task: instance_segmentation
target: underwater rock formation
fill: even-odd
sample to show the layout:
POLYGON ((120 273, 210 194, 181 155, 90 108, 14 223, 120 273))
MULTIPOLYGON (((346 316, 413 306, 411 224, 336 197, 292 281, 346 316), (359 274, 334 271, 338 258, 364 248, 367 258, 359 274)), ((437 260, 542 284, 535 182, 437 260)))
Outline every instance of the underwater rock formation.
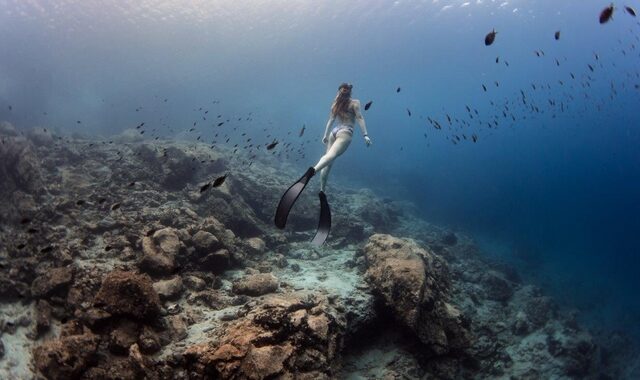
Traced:
POLYGON ((468 236, 419 220, 410 204, 380 199, 368 189, 329 193, 330 202, 345 206, 333 210, 334 228, 326 245, 320 249, 308 243, 317 224, 317 199, 312 191, 302 195, 291 218, 292 228, 283 232, 272 227, 273 208, 281 191, 296 174, 294 168, 282 167, 269 158, 257 159, 251 169, 243 169, 222 147, 198 169, 193 164, 201 151, 211 152, 206 145, 176 142, 128 142, 119 146, 52 135, 54 144, 47 144, 49 134, 33 129, 27 140, 6 124, 0 126, 4 140, 15 142, 0 162, 0 186, 7 211, 0 216, 0 378, 98 379, 313 378, 460 378, 621 378, 634 358, 625 336, 605 340, 581 328, 575 317, 534 286, 524 284, 509 268, 487 260, 468 236), (231 173, 223 186, 199 193, 200 186, 223 172, 231 173), (25 161, 18 167, 4 165, 11 160, 25 161), (399 338, 376 340, 385 333, 399 338))
POLYGON ((367 266, 366 277, 375 292, 397 320, 415 333, 422 343, 436 355, 462 351, 470 346, 471 336, 467 329, 468 323, 458 309, 447 301, 450 284, 446 264, 442 259, 422 248, 412 241, 400 239, 387 235, 376 234, 371 237, 363 249, 367 266))
POLYGON ((201 378, 209 377, 259 379, 273 378, 328 379, 332 378, 335 362, 342 347, 345 322, 325 297, 307 294, 288 293, 269 297, 264 303, 241 319, 229 325, 214 344, 202 344, 190 347, 185 352, 187 367, 201 378))

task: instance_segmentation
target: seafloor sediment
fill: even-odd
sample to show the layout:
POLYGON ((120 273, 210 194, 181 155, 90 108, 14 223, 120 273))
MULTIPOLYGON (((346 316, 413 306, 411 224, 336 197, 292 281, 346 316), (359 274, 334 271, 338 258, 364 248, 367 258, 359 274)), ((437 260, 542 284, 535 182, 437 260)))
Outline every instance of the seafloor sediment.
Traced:
POLYGON ((329 192, 334 225, 326 245, 319 249, 308 244, 317 222, 318 206, 313 183, 297 203, 284 233, 272 226, 273 213, 280 194, 300 175, 266 152, 246 166, 247 159, 222 148, 210 149, 206 144, 171 141, 133 141, 125 136, 112 140, 61 137, 39 128, 24 134, 2 122, 0 152, 0 377, 20 379, 203 379, 207 378, 254 379, 405 378, 414 379, 499 378, 509 379, 570 378, 603 379, 640 378, 638 353, 622 331, 595 334, 578 325, 575 312, 556 303, 534 286, 522 283, 514 270, 485 258, 470 237, 420 220, 411 204, 381 199, 367 189, 342 189, 329 192), (202 184, 225 173, 229 175, 222 186, 200 191, 202 184))

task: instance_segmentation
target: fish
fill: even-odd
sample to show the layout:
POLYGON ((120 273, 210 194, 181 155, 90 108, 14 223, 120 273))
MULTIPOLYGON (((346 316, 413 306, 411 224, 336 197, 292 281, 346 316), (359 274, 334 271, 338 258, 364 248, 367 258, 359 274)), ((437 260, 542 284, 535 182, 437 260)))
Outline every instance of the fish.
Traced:
POLYGON ((629 6, 625 6, 625 9, 627 13, 634 17, 636 17, 636 13, 634 9, 633 8, 629 6))
POLYGON ((106 198, 99 198, 98 201, 99 204, 103 204, 106 200, 106 198))
POLYGON ((499 56, 497 56, 495 60, 495 63, 499 63, 499 56))
POLYGON ((268 150, 271 150, 275 148, 278 144, 278 143, 279 142, 275 141, 271 143, 266 146, 267 151, 268 150))
POLYGON ((488 46, 492 45, 494 43, 497 32, 494 29, 486 35, 484 41, 485 45, 488 46))
POLYGON ((29 228, 26 232, 30 234, 34 234, 39 232, 39 230, 35 228, 29 228))
POLYGON ((12 111, 12 107, 10 104, 8 107, 9 111, 12 111))
POLYGON ((81 199, 76 201, 76 205, 81 206, 85 204, 85 201, 81 199))
POLYGON ((106 245, 104 250, 107 252, 109 252, 113 247, 110 246, 110 245, 106 245))
POLYGON ((589 69, 593 72, 594 70, 593 66, 589 64, 588 65, 589 69))
POLYGON ((370 101, 366 103, 364 109, 366 112, 369 109, 372 104, 372 101, 370 101))
POLYGON ((614 8, 613 4, 612 4, 602 10, 599 17, 599 24, 604 24, 611 20, 613 14, 614 8))
POLYGON ((471 136, 474 143, 477 142, 478 137, 476 136, 478 135, 474 134, 471 136))
POLYGON ((20 224, 25 225, 25 224, 29 224, 32 220, 29 218, 25 217, 21 219, 20 224))
POLYGON ((119 209, 121 205, 120 203, 116 203, 111 206, 111 210, 114 211, 119 209))
POLYGON ((406 111, 407 109, 408 116, 411 116, 411 112, 410 109, 407 108, 406 111))
POLYGON ((202 193, 206 191, 211 187, 211 183, 210 182, 208 183, 204 184, 206 185, 201 186, 200 191, 200 193, 202 193))
POLYGON ((218 187, 222 185, 225 181, 227 176, 226 174, 224 175, 219 177, 215 179, 212 186, 214 187, 218 187))
POLYGON ((48 245, 50 246, 45 247, 40 250, 40 253, 47 253, 51 252, 54 248, 52 245, 48 245))
POLYGON ((485 85, 483 84, 482 83, 482 87, 485 92, 487 91, 487 89, 485 85))
POLYGON ((401 91, 401 87, 397 87, 396 92, 399 93, 401 91))
POLYGON ((556 31, 554 35, 555 40, 559 40, 560 38, 560 31, 556 31))
POLYGON ((20 243, 15 247, 20 250, 26 247, 26 244, 22 243, 20 243))
POLYGON ((134 181, 133 181, 129 183, 128 186, 128 187, 132 187, 135 186, 136 182, 134 181))
MULTIPOLYGON (((299 137, 302 137, 304 133, 306 127, 304 124, 299 133, 299 137)), ((249 142, 252 139, 248 139, 249 142)))
POLYGON ((223 122, 219 122, 217 125, 218 127, 223 125, 225 123, 223 122))

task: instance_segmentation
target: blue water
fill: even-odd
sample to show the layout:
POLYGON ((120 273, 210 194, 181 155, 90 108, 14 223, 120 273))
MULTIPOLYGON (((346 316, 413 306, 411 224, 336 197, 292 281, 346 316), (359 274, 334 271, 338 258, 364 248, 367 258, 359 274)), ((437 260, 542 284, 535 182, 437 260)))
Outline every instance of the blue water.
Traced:
POLYGON ((328 193, 341 191, 336 182, 369 187, 393 199, 408 199, 418 204, 426 219, 472 234, 489 255, 514 264, 527 280, 536 283, 565 304, 582 310, 582 319, 594 326, 628 330, 639 336, 640 299, 634 292, 639 288, 640 192, 640 88, 640 25, 618 5, 611 23, 600 25, 597 17, 607 1, 436 1, 254 1, 239 5, 237 1, 0 1, 0 118, 25 129, 41 125, 60 132, 108 136, 146 121, 158 135, 193 139, 201 135, 209 142, 217 130, 200 118, 199 106, 230 119, 222 131, 236 144, 243 132, 257 140, 288 139, 306 125, 305 159, 292 154, 287 159, 305 169, 322 154, 321 139, 330 104, 341 81, 354 83, 354 97, 374 104, 364 114, 374 146, 366 149, 358 133, 348 151, 334 166, 328 193), (472 125, 450 130, 446 114, 472 125), (484 46, 484 35, 494 28, 498 31, 494 45, 484 46), (427 122, 429 116, 444 126, 438 131, 427 122), (201 123, 195 133, 186 132, 195 120, 201 123), (560 41, 553 40, 554 31, 561 30, 560 41), (470 119, 464 105, 469 106, 475 119, 470 119), (497 116, 498 126, 486 127, 497 116), (476 143, 468 141, 473 133, 479 138, 476 143), (463 140, 454 145, 455 134, 463 140))

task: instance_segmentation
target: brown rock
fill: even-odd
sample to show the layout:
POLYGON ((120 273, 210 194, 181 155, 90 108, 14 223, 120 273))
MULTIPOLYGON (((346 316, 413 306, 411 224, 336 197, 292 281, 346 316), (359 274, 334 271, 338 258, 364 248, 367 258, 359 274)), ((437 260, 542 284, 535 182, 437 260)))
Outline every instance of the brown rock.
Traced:
POLYGON ((326 379, 336 377, 333 371, 337 354, 341 349, 346 323, 330 305, 327 298, 303 293, 288 293, 267 296, 262 304, 241 319, 231 322, 224 331, 223 335, 211 343, 205 342, 188 348, 184 355, 186 367, 196 375, 214 378, 262 379, 268 378, 299 379, 326 379))
POLYGON ((151 283, 150 278, 146 275, 137 274, 133 272, 113 271, 108 274, 103 281, 102 285, 95 298, 94 303, 96 307, 100 308, 114 316, 124 316, 131 317, 138 320, 150 320, 154 319, 159 315, 160 307, 160 300, 151 283))
POLYGON ((259 296, 270 293, 275 292, 278 288, 279 283, 278 278, 269 273, 254 274, 249 275, 233 283, 233 292, 237 294, 242 294, 252 296, 259 296))
POLYGON ((52 295, 61 295, 66 292, 68 285, 72 282, 73 276, 73 271, 71 267, 60 267, 58 268, 53 268, 48 270, 42 275, 33 280, 31 287, 32 296, 40 298, 41 297, 48 297, 52 295))
POLYGON ((161 347, 160 340, 159 336, 151 329, 146 325, 139 337, 138 344, 140 351, 146 354, 153 354, 159 351, 161 347))
POLYGON ((52 308, 48 302, 44 300, 39 300, 36 304, 36 335, 38 336, 44 333, 49 330, 50 326, 50 321, 52 312, 52 308))
POLYGON ((112 330, 109 335, 109 348, 112 353, 119 355, 127 355, 132 344, 136 343, 138 336, 138 325, 132 321, 126 320, 122 320, 117 328, 112 330))
POLYGON ((293 351, 293 347, 290 343, 282 346, 277 345, 258 347, 252 346, 240 364, 240 371, 248 375, 247 379, 265 379, 276 375, 282 373, 284 366, 284 362, 289 358, 293 351))
POLYGON ((153 284, 154 289, 162 301, 163 300, 174 300, 179 298, 183 290, 183 285, 182 280, 180 276, 174 276, 173 278, 166 280, 158 281, 153 284))
POLYGON ((467 327, 467 323, 458 309, 448 302, 449 285, 448 274, 445 262, 434 254, 420 247, 412 240, 399 239, 388 235, 375 234, 371 237, 364 249, 367 267, 366 276, 375 294, 392 313, 399 322, 415 332, 418 338, 438 356, 457 350, 463 350, 471 345, 471 337, 467 327))
POLYGON ((263 254, 265 250, 266 246, 265 242, 260 238, 256 237, 254 237, 246 240, 247 245, 249 248, 250 253, 255 254, 263 254))
POLYGON ((217 274, 224 272, 225 270, 229 268, 231 262, 230 257, 228 250, 224 249, 220 249, 216 251, 208 254, 199 260, 199 265, 201 270, 211 272, 217 274))
POLYGON ((143 248, 143 256, 138 263, 138 267, 143 271, 152 275, 159 276, 167 275, 173 273, 176 268, 175 255, 161 251, 155 244, 151 237, 145 237, 142 242, 143 248))
POLYGON ((203 252, 207 252, 216 249, 220 244, 220 243, 216 236, 207 231, 199 231, 193 235, 192 240, 194 245, 199 251, 203 252))
POLYGON ((82 373, 93 363, 98 348, 99 338, 91 333, 87 333, 82 335, 71 336, 47 342, 37 347, 33 351, 33 361, 38 371, 48 379, 66 379, 79 378, 82 373))

